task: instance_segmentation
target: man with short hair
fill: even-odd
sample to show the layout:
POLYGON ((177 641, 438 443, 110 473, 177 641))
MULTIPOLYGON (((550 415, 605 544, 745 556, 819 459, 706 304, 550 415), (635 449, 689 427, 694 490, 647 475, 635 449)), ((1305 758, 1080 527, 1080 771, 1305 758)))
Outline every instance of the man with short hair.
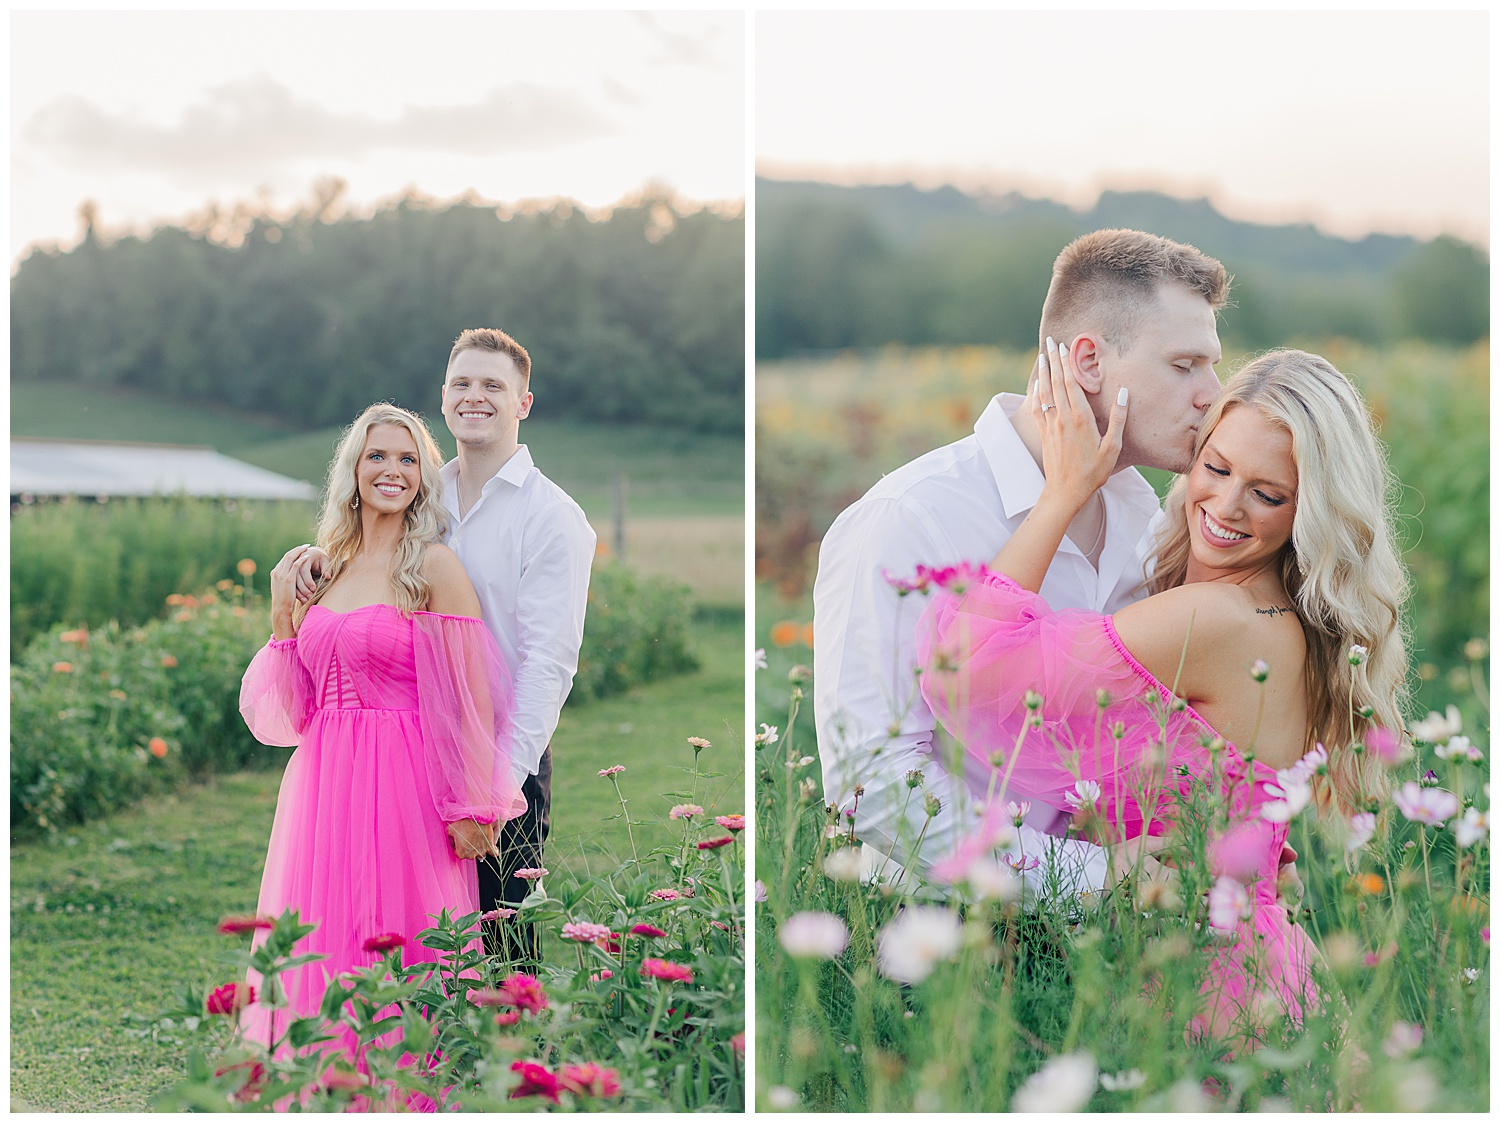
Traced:
MULTIPOLYGON (((855 828, 876 871, 893 880, 904 863, 922 876, 974 829, 976 802, 935 736, 936 720, 921 698, 916 679, 915 627, 922 608, 921 597, 901 597, 886 578, 911 578, 918 566, 980 565, 992 559, 1036 503, 1044 483, 1040 433, 1028 404, 1036 389, 1035 366, 1027 397, 1000 393, 986 406, 971 435, 922 456, 886 476, 837 518, 822 541, 814 593, 814 705, 827 801, 855 812, 855 828), (925 792, 913 789, 916 773, 942 809, 930 816, 925 792)), ((1190 464, 1198 424, 1221 388, 1213 367, 1222 358, 1215 317, 1227 300, 1229 278, 1221 264, 1192 247, 1138 231, 1104 229, 1078 238, 1057 256, 1039 332, 1067 349, 1102 433, 1121 390, 1128 391, 1129 411, 1116 473, 1074 519, 1040 590, 1051 606, 1112 613, 1143 594, 1144 564, 1160 506, 1139 465, 1181 472, 1190 464)), ((1019 832, 1020 848, 1042 865, 1023 873, 1029 893, 1046 884, 1067 894, 1100 889, 1116 877, 1102 848, 1065 836, 1066 814, 1034 799, 1019 832)), ((1024 801, 1030 794, 1011 788, 1006 799, 1024 801)))
MULTIPOLYGON (((517 907, 534 883, 516 873, 543 868, 543 845, 550 829, 551 738, 576 673, 596 536, 580 507, 534 465, 529 449, 519 442, 519 425, 531 409, 530 358, 525 349, 502 330, 483 328, 463 330, 452 347, 442 387, 442 414, 457 443, 457 457, 442 468, 444 503, 450 515, 448 545, 457 553, 479 596, 483 618, 495 638, 513 679, 512 768, 529 805, 526 814, 503 825, 499 837, 500 869, 492 858, 479 860, 480 908, 517 907)), ((539 941, 532 926, 505 919, 486 923, 486 945, 491 954, 504 950, 512 963, 539 962, 539 941)))

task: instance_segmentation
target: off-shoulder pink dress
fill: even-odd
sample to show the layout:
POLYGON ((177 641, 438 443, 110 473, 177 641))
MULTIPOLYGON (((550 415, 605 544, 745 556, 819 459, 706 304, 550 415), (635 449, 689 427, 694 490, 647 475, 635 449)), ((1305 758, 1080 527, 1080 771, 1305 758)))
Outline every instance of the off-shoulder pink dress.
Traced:
POLYGON ((1264 1018, 1264 1003, 1300 1022, 1304 1005, 1315 1008, 1318 998, 1309 973, 1318 953, 1302 928, 1290 922, 1277 897, 1277 877, 1288 825, 1261 818, 1261 810, 1274 799, 1275 770, 1256 760, 1247 765, 1231 745, 1211 751, 1216 732, 1190 706, 1175 710, 1169 688, 1150 674, 1122 644, 1110 617, 1082 610, 1052 610, 1045 600, 1001 574, 988 573, 962 595, 940 592, 928 606, 917 629, 922 694, 934 714, 969 754, 967 783, 995 805, 1024 795, 1063 809, 1078 780, 1099 784, 1098 817, 1107 833, 1123 839, 1169 831, 1177 798, 1191 792, 1190 777, 1204 781, 1226 801, 1229 823, 1211 842, 1213 873, 1233 876, 1248 887, 1249 915, 1223 938, 1202 985, 1205 1007, 1193 1027, 1221 1038, 1264 1018), (1028 691, 1041 695, 1041 729, 1026 729, 1028 691))
POLYGON ((245 1010, 241 1025, 247 1036, 264 1044, 284 1033, 289 1018, 317 1013, 329 979, 383 958, 363 948, 369 938, 395 932, 406 938, 405 963, 435 958, 416 938, 444 908, 456 916, 478 909, 476 865, 455 858, 445 825, 468 817, 486 823, 518 816, 526 804, 509 770, 509 682, 493 638, 480 620, 421 612, 405 615, 392 605, 376 604, 341 614, 314 604, 294 640, 271 640, 255 657, 242 680, 241 711, 256 739, 272 745, 296 745, 281 784, 258 904, 259 914, 274 917, 293 906, 316 930, 297 945, 293 954, 318 953, 325 958, 282 974, 289 1006, 274 1012, 257 1003, 245 1010))

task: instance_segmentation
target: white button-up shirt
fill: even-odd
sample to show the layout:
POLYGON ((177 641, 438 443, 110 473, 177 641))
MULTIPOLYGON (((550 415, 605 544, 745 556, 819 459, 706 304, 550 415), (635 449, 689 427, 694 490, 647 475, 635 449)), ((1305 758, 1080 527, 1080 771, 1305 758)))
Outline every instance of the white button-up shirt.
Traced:
MULTIPOLYGON (((1025 399, 1003 393, 991 400, 968 437, 927 453, 886 476, 837 518, 822 542, 814 591, 814 706, 826 798, 843 809, 854 805, 856 784, 864 785, 854 829, 870 846, 926 874, 931 863, 948 855, 976 823, 977 797, 989 782, 989 771, 960 750, 958 759, 973 767, 970 785, 949 770, 955 763, 953 746, 935 739, 936 720, 919 693, 916 677, 915 628, 926 602, 920 593, 899 597, 881 574, 910 578, 918 567, 989 563, 1039 499, 1045 478, 1009 420, 1025 399), (928 793, 941 799, 942 811, 928 824, 924 806, 928 793), (924 772, 924 786, 911 790, 905 778, 914 769, 924 772)), ((1143 594, 1143 563, 1160 509, 1152 488, 1137 470, 1117 472, 1102 489, 1108 520, 1097 572, 1073 541, 1065 537, 1039 591, 1053 608, 1080 608, 1111 614, 1143 594)), ((1040 857, 1045 865, 1026 876, 1029 892, 1047 880, 1065 893, 1103 887, 1108 859, 1103 849, 1079 840, 1041 836, 1061 827, 1061 811, 1035 802, 1019 839, 1025 855, 1040 857)), ((1028 793, 1010 790, 1006 799, 1028 799, 1028 793)))
POLYGON ((512 770, 519 784, 535 772, 554 731, 576 673, 583 632, 588 584, 596 537, 580 507, 535 466, 527 447, 522 445, 486 484, 466 517, 460 517, 457 459, 441 468, 444 504, 450 516, 447 542, 461 561, 478 594, 483 619, 493 635, 514 679, 512 770))

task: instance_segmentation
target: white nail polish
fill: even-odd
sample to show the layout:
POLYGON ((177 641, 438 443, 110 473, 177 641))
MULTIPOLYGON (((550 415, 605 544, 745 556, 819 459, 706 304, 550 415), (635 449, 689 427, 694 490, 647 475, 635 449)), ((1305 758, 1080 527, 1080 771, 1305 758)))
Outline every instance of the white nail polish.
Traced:
POLYGON ((1053 351, 1057 349, 1057 345, 1052 337, 1048 336, 1046 339, 1046 345, 1049 352, 1053 351))
POLYGON ((1123 406, 1128 404, 1128 387, 1121 387, 1117 396, 1117 404, 1123 406))

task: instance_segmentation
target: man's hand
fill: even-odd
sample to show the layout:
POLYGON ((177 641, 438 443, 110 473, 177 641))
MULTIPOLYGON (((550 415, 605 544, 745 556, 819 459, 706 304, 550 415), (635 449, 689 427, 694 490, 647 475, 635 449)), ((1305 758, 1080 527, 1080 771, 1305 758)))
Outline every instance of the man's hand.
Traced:
POLYGON ((1277 888, 1278 898, 1293 917, 1299 912, 1305 893, 1305 888, 1296 867, 1297 852, 1288 844, 1284 844, 1279 860, 1280 864, 1277 880, 1277 888))
POLYGON ((496 840, 498 836, 498 824, 481 824, 472 819, 464 819, 447 825, 447 832, 458 860, 472 860, 485 856, 499 856, 496 840))
POLYGON ((1152 879, 1176 877, 1176 872, 1156 855, 1170 847, 1170 839, 1165 836, 1142 835, 1109 847, 1109 885, 1114 886, 1132 874, 1147 875, 1152 879))

